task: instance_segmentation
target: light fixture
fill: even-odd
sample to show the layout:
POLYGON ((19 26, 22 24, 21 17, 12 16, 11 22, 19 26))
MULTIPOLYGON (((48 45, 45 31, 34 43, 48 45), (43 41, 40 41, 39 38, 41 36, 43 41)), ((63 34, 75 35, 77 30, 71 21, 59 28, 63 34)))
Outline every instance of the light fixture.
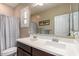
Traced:
POLYGON ((24 18, 27 18, 27 11, 25 11, 24 14, 24 18))
POLYGON ((36 3, 32 5, 35 7, 36 6, 43 6, 45 4, 43 3, 36 3))
POLYGON ((24 20, 24 24, 27 24, 27 20, 25 18, 24 20))

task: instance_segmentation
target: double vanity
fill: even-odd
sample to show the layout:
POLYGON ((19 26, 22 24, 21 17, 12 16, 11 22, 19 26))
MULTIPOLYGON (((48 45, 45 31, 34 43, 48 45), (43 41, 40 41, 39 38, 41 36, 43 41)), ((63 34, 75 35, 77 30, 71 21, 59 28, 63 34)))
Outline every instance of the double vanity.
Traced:
POLYGON ((79 43, 76 39, 72 39, 59 37, 54 36, 54 37, 49 35, 49 36, 44 35, 46 36, 42 35, 32 35, 32 36, 25 38, 17 39, 17 48, 18 46, 17 51, 17 55, 20 56, 79 56, 79 44, 77 43, 79 43))

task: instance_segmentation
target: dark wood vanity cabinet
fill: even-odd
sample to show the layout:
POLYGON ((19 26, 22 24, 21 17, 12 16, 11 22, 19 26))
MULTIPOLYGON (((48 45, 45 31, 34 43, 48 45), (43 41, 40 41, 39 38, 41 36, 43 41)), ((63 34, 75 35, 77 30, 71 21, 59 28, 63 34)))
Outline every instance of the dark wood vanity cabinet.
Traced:
POLYGON ((53 55, 48 53, 40 50, 33 47, 31 47, 22 43, 18 42, 17 43, 17 48, 18 46, 17 51, 17 56, 55 56, 53 55))
POLYGON ((18 42, 17 43, 17 47, 24 50, 25 51, 26 51, 31 54, 31 47, 22 43, 18 42))
POLYGON ((17 48, 17 56, 32 56, 30 54, 26 53, 27 52, 19 48, 17 48))
POLYGON ((18 42, 17 43, 17 56, 31 56, 32 55, 31 52, 31 47, 22 43, 18 42))
POLYGON ((32 48, 32 55, 35 56, 55 56, 53 55, 52 55, 46 52, 39 50, 35 48, 32 48))

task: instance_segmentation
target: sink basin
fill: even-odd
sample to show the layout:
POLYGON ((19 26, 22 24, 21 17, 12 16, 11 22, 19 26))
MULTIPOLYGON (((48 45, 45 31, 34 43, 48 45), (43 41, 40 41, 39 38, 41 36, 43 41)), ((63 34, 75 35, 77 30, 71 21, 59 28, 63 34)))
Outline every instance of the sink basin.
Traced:
POLYGON ((30 38, 31 41, 38 41, 38 39, 36 38, 30 38))
POLYGON ((45 44, 48 46, 57 47, 55 48, 65 49, 66 47, 66 45, 58 42, 48 41, 47 40, 45 44))

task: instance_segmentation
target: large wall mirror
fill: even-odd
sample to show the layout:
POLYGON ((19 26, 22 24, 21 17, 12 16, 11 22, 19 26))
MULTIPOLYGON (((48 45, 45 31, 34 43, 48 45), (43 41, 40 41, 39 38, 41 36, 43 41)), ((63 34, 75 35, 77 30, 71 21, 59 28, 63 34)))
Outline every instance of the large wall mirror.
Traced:
POLYGON ((73 32, 79 32, 79 4, 77 3, 47 3, 45 4, 46 3, 42 4, 40 7, 40 5, 32 6, 31 9, 31 21, 30 26, 31 24, 30 29, 30 33, 33 34, 46 34, 60 36, 64 37, 71 36, 75 33, 73 32))

